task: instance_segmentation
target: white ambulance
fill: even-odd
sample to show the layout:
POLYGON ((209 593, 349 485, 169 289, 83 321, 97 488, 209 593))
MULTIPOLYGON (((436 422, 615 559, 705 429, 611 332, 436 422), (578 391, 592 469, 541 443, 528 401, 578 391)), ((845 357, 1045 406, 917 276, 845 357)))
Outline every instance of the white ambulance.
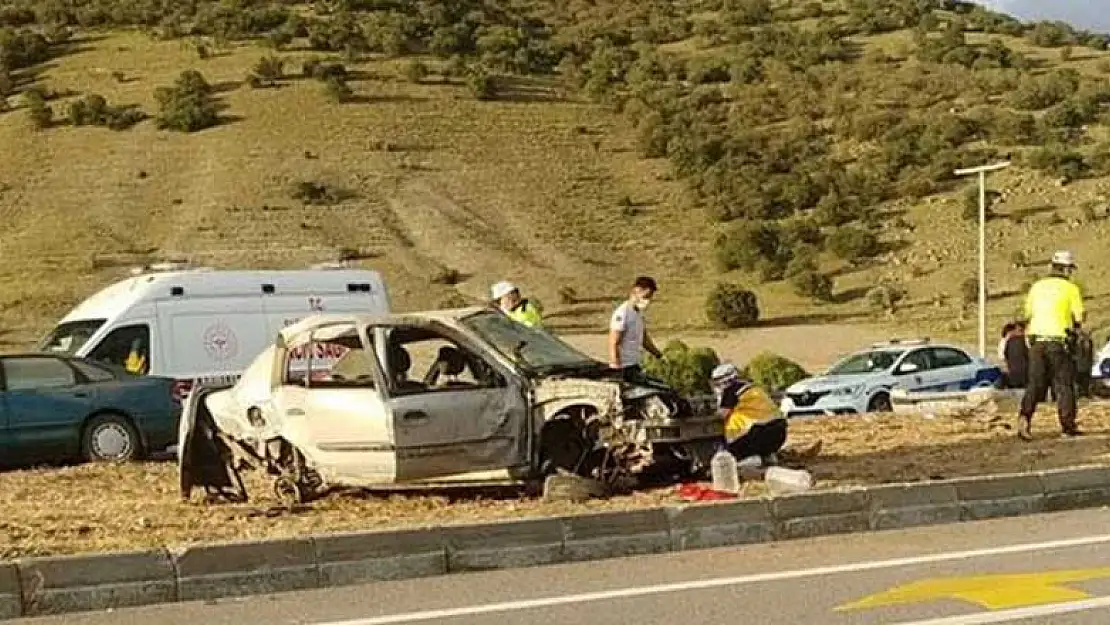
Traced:
POLYGON ((301 270, 216 270, 204 267, 193 268, 176 264, 164 264, 133 270, 131 277, 106 287, 71 310, 41 342, 38 350, 80 356, 120 366, 141 374, 177 379, 176 393, 182 399, 197 381, 232 384, 260 352, 273 342, 280 329, 316 312, 389 313, 391 303, 379 272, 330 266, 301 270))

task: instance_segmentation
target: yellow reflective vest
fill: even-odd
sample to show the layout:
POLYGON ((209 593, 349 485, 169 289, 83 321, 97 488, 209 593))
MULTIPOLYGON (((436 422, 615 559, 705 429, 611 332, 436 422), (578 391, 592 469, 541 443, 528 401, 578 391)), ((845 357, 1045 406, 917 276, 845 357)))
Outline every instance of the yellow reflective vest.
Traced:
POLYGON ((531 327, 540 327, 542 324, 541 310, 539 306, 524 298, 517 306, 506 313, 511 319, 523 325, 531 327))
POLYGON ((753 384, 747 384, 734 391, 735 404, 729 410, 725 423, 725 437, 728 442, 732 442, 744 435, 756 424, 765 424, 783 418, 778 406, 767 392, 760 387, 753 384))

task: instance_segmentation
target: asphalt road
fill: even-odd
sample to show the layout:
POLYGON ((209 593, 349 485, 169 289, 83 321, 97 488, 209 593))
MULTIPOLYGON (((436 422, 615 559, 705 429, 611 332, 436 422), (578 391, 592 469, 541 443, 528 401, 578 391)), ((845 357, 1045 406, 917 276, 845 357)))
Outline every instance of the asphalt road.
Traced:
POLYGON ((853 625, 974 625, 995 623, 1073 625, 1104 625, 1110 622, 1110 532, 1110 510, 1091 510, 1067 513, 645 557, 374 584, 326 590, 9 621, 29 625, 240 625, 244 623, 327 625, 378 625, 417 623, 451 625, 581 625, 672 625, 676 623, 725 623, 853 625))

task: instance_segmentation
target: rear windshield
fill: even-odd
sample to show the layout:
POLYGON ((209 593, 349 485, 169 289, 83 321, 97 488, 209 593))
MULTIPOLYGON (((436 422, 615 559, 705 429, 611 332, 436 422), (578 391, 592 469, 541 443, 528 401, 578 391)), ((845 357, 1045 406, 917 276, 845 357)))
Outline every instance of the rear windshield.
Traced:
POLYGON ((69 322, 60 324, 39 343, 38 350, 48 352, 70 355, 76 354, 80 349, 105 322, 105 319, 92 319, 69 322))

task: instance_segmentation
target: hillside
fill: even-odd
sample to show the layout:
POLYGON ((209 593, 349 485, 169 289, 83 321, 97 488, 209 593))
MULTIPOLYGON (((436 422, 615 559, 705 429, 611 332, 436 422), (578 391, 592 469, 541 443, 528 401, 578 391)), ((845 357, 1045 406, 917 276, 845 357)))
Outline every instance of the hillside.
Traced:
POLYGON ((1110 98, 1108 39, 1052 24, 1024 24, 970 5, 896 0, 768 3, 764 0, 548 2, 337 0, 310 5, 261 1, 131 2, 127 0, 0 1, 0 164, 0 324, 9 343, 22 343, 39 334, 66 308, 138 263, 179 257, 214 266, 296 267, 343 258, 385 271, 399 308, 432 307, 480 298, 490 283, 507 276, 539 296, 562 332, 600 329, 611 302, 637 273, 654 274, 664 288, 652 322, 678 331, 706 326, 705 298, 716 282, 738 282, 758 292, 763 320, 779 325, 833 322, 903 325, 968 339, 975 328, 964 302, 975 267, 975 224, 964 216, 967 182, 953 179, 951 169, 1009 156, 1015 166, 991 178, 993 219, 989 222, 991 317, 997 323, 1015 310, 1017 293, 1055 247, 1076 251, 1097 324, 1107 309, 1110 275, 1097 269, 1110 258, 1103 240, 1110 222, 1110 136, 1104 123, 1110 98))

